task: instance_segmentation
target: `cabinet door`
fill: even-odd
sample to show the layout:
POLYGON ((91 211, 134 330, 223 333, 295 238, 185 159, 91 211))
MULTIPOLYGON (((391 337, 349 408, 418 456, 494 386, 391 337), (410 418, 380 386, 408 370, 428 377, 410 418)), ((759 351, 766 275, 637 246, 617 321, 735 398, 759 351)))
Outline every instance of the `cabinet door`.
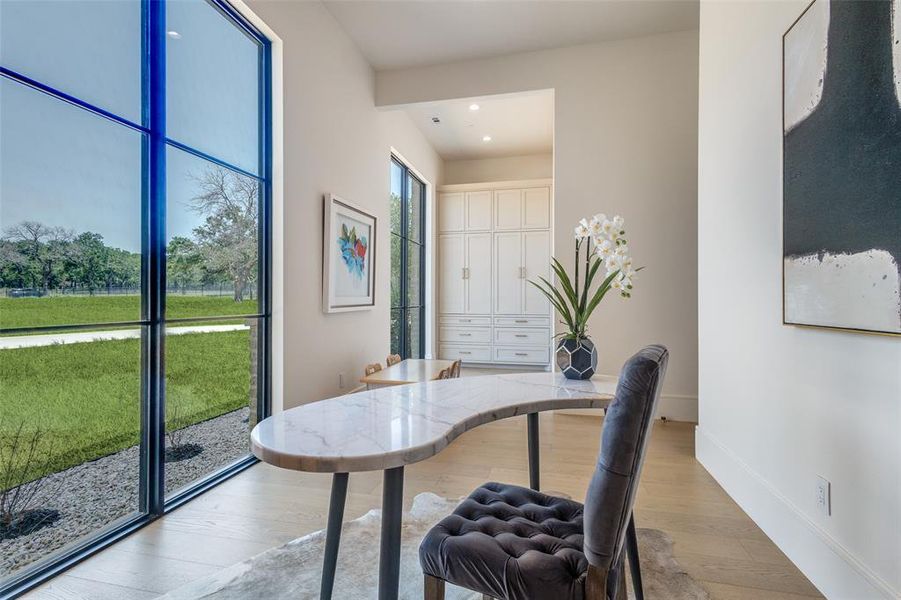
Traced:
POLYGON ((466 193, 466 205, 465 226, 467 231, 490 231, 491 227, 492 199, 492 191, 478 191, 466 193))
POLYGON ((518 232, 495 233, 494 244, 495 276, 495 313, 506 314, 520 314, 522 306, 522 291, 523 287, 521 254, 522 246, 522 234, 518 232))
POLYGON ((522 217, 521 212, 522 208, 521 203, 522 195, 521 190, 499 190, 495 192, 495 230, 517 230, 521 228, 522 217))
POLYGON ((438 228, 439 232, 448 232, 463 231, 465 227, 465 194, 461 192, 439 194, 438 203, 438 228))
POLYGON ((464 277, 465 257, 464 234, 449 234, 439 236, 440 283, 439 288, 439 310, 443 313, 463 313, 465 309, 465 282, 464 277))
POLYGON ((522 201, 522 227, 525 229, 546 229, 550 227, 550 191, 548 187, 523 190, 522 201))
MULTIPOLYGON (((548 231, 528 231, 523 233, 523 262, 526 279, 538 281, 538 277, 543 277, 550 282, 550 236, 548 231)), ((526 282, 525 287, 522 314, 548 314, 550 306, 546 298, 532 285, 526 282)))
POLYGON ((466 303, 465 312, 471 314, 490 314, 491 310, 491 233, 478 233, 476 234, 466 234, 466 264, 468 276, 466 282, 466 303))

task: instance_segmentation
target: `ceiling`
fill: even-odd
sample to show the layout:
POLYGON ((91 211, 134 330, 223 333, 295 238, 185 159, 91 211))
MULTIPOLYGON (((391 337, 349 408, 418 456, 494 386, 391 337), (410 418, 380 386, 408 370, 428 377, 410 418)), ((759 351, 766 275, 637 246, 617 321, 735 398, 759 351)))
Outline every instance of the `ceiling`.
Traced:
POLYGON ((353 40, 373 67, 378 70, 396 69, 566 46, 698 28, 698 0, 431 0, 322 0, 326 7, 353 40))
POLYGON ((553 150, 554 95, 551 90, 518 94, 469 99, 461 99, 409 105, 404 109, 442 158, 449 160, 482 158, 547 153, 553 150), (480 107, 475 112, 469 108, 474 103, 480 107), (485 135, 491 136, 491 142, 482 141, 485 135), (440 123, 433 123, 433 117, 439 117, 440 123))

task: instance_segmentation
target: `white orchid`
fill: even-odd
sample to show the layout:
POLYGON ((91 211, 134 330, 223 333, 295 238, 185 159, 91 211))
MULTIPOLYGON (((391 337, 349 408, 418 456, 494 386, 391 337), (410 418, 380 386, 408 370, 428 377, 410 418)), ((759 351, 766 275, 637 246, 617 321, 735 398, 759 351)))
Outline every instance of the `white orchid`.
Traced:
POLYGON ((559 289, 544 278, 529 282, 546 296, 558 313, 566 326, 566 332, 562 335, 567 339, 585 339, 589 317, 610 289, 616 289, 624 299, 630 297, 638 269, 633 268, 633 263, 626 237, 624 218, 618 215, 608 219, 605 214, 599 213, 588 219, 582 218, 573 230, 576 241, 575 264, 575 275, 573 279, 556 258, 552 259, 552 267, 555 275, 562 285, 559 289), (601 273, 601 266, 606 273, 602 284, 595 286, 595 276, 601 273), (584 258, 581 250, 584 242, 584 258), (584 272, 579 270, 584 263, 584 272))
POLYGON ((574 231, 575 239, 579 241, 586 239, 590 236, 590 232, 588 226, 581 223, 575 227, 574 231))

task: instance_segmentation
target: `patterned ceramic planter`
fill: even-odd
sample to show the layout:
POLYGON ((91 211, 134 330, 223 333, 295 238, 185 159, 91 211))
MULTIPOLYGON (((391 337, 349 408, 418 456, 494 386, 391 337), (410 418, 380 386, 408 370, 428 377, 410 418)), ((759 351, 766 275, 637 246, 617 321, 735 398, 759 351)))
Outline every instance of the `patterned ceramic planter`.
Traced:
POLYGON ((556 349, 556 362, 564 376, 570 379, 588 379, 595 373, 597 366, 597 349, 591 340, 587 338, 577 339, 561 339, 556 349))

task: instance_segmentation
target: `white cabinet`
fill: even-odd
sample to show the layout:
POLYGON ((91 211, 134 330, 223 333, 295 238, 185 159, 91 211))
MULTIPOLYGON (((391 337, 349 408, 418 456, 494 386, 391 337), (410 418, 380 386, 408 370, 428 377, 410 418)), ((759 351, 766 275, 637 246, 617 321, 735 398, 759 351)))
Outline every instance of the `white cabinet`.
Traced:
POLYGON ((546 229, 550 227, 550 190, 546 187, 536 188, 526 189, 522 191, 522 229, 546 229))
POLYGON ((506 230, 517 230, 521 229, 522 217, 522 191, 517 189, 510 190, 499 190, 495 192, 495 229, 499 231, 506 230))
POLYGON ((523 284, 521 252, 522 244, 522 232, 502 232, 494 234, 494 250, 495 278, 494 283, 495 293, 494 314, 520 314, 522 306, 522 288, 523 284))
POLYGON ((463 231, 465 227, 465 193, 461 192, 439 194, 438 201, 438 228, 439 232, 452 232, 463 231))
POLYGON ((492 222, 492 191, 466 192, 465 209, 466 213, 465 226, 467 231, 490 231, 492 222))
POLYGON ((547 299, 528 281, 543 277, 550 281, 550 236, 549 231, 495 232, 494 247, 494 261, 496 266, 495 285, 495 300, 494 313, 501 315, 548 315, 550 307, 547 299))
POLYGON ((447 234, 439 236, 438 250, 441 264, 440 270, 441 274, 439 289, 439 301, 442 312, 455 313, 465 313, 465 247, 463 234, 447 234))
POLYGON ((439 247, 441 276, 439 298, 442 313, 474 314, 491 315, 491 262, 483 257, 490 256, 491 240, 491 233, 457 233, 439 235, 439 247))
POLYGON ((486 232, 481 234, 465 234, 466 258, 466 303, 465 310, 466 314, 483 314, 487 315, 491 313, 491 263, 490 259, 491 249, 491 234, 486 232))
POLYGON ((552 341, 552 317, 548 301, 527 281, 541 276, 550 280, 551 234, 551 190, 549 181, 531 181, 512 185, 450 186, 439 194, 438 221, 439 282, 438 353, 440 358, 479 363, 546 366, 550 361, 552 341))
POLYGON ((525 280, 522 309, 521 313, 525 315, 547 315, 550 309, 549 302, 534 285, 530 284, 528 280, 539 281, 538 277, 544 277, 547 281, 552 281, 550 274, 550 262, 551 258, 550 247, 551 241, 549 231, 523 231, 522 258, 523 269, 525 280))

